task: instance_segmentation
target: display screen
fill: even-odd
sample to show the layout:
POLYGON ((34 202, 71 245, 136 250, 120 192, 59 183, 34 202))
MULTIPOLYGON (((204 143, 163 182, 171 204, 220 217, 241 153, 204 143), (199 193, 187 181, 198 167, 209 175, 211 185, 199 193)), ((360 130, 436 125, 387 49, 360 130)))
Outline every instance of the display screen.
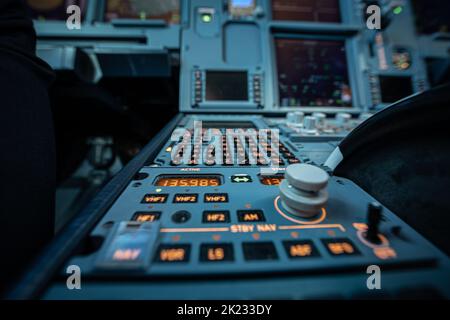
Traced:
POLYGON ((415 14, 416 22, 417 29, 418 33, 425 34, 431 34, 439 32, 446 33, 450 33, 450 1, 434 0, 413 0, 412 2, 415 14))
POLYGON ((87 0, 49 0, 45 1, 41 0, 27 0, 26 3, 29 9, 30 15, 33 19, 40 20, 59 20, 66 21, 69 15, 67 13, 67 7, 71 5, 76 5, 80 7, 83 19, 87 4, 87 0))
POLYGON ((168 187, 205 187, 212 186, 212 187, 221 185, 221 178, 218 176, 192 176, 178 175, 176 176, 166 176, 158 177, 155 182, 155 186, 168 187))
POLYGON ((410 77, 400 76, 380 76, 380 86, 382 101, 384 103, 391 103, 395 102, 412 94, 413 94, 412 82, 410 77))
POLYGON ((248 100, 248 79, 247 72, 209 71, 206 74, 206 101, 244 101, 248 100))
POLYGON ((152 20, 164 20, 168 23, 173 24, 178 24, 180 20, 180 0, 107 0, 105 10, 105 20, 109 21, 113 19, 129 19, 152 20))
POLYGON ((273 20, 287 20, 298 21, 321 22, 337 23, 341 22, 340 5, 340 0, 272 0, 272 16, 273 20))
POLYGON ((278 186, 282 181, 284 178, 284 176, 282 175, 272 175, 268 176, 260 176, 260 182, 264 185, 274 186, 278 186))
POLYGON ((334 107, 352 107, 352 96, 345 45, 345 41, 341 40, 315 40, 292 38, 275 38, 275 44, 278 75, 278 81, 280 104, 282 106, 297 107, 321 107, 325 106, 334 107))

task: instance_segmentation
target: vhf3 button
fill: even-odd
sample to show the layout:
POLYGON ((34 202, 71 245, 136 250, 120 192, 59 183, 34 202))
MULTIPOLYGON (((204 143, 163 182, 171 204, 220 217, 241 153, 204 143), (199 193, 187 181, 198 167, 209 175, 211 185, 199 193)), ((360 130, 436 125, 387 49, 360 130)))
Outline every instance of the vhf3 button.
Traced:
POLYGON ((204 195, 204 202, 207 203, 224 203, 228 202, 228 194, 224 193, 208 193, 204 195))
POLYGON ((301 241, 283 241, 283 245, 285 249, 288 256, 292 259, 304 258, 311 257, 318 257, 320 256, 319 252, 311 240, 303 240, 301 241))
POLYGON ((239 210, 237 211, 238 221, 241 222, 262 222, 266 221, 262 210, 239 210))
POLYGON ((359 255, 360 253, 358 249, 355 246, 349 239, 342 238, 339 238, 335 239, 322 239, 322 242, 330 254, 334 256, 342 256, 359 255))
POLYGON ((205 262, 213 262, 234 261, 234 255, 233 248, 232 244, 217 244, 202 244, 200 248, 200 261, 205 262))

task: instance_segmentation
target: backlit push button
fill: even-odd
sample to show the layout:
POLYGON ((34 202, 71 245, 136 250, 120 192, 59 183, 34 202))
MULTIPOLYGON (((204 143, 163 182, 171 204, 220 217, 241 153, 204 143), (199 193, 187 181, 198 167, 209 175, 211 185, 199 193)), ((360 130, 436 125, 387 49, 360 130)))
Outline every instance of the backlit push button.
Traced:
POLYGON ((175 194, 174 198, 173 199, 173 203, 196 203, 198 199, 198 194, 175 194))
POLYGON ((160 262, 166 263, 187 262, 189 259, 191 247, 189 244, 180 244, 174 245, 164 244, 159 246, 157 253, 155 257, 155 261, 160 262))
POLYGON ((153 222, 159 220, 161 215, 161 212, 136 212, 133 216, 132 220, 134 221, 141 222, 153 222))
POLYGON ((241 222, 262 222, 266 221, 262 210, 239 210, 237 211, 238 221, 241 222))
POLYGON ((203 214, 203 220, 202 218, 203 223, 226 223, 230 222, 230 215, 229 211, 204 211, 203 214))
POLYGON ((283 245, 285 249, 288 256, 292 259, 312 257, 316 257, 320 256, 320 255, 317 249, 311 240, 303 240, 299 241, 283 241, 283 245))
POLYGON ((224 193, 209 193, 204 195, 204 202, 207 203, 224 203, 228 202, 228 194, 224 193))
POLYGON ((212 262, 233 261, 234 259, 234 255, 233 248, 232 244, 202 244, 200 250, 200 261, 205 262, 212 262))
POLYGON ((142 200, 141 203, 164 203, 167 201, 168 195, 169 194, 146 194, 142 200))
POLYGON ((274 260, 278 259, 278 255, 275 248, 274 244, 271 242, 244 242, 242 245, 245 260, 251 261, 254 260, 274 260))
POLYGON ((361 253, 349 239, 341 238, 337 238, 339 239, 322 239, 322 242, 330 254, 334 256, 345 256, 358 255, 361 253))

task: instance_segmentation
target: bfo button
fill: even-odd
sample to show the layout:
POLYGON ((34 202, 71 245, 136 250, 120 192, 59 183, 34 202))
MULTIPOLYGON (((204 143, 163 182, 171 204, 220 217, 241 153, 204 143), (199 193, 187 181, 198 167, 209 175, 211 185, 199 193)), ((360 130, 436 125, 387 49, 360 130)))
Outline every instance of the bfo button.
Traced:
POLYGON ((348 239, 342 238, 338 238, 340 239, 322 239, 322 242, 325 246, 330 254, 334 256, 344 256, 359 255, 360 253, 359 251, 352 242, 348 239))

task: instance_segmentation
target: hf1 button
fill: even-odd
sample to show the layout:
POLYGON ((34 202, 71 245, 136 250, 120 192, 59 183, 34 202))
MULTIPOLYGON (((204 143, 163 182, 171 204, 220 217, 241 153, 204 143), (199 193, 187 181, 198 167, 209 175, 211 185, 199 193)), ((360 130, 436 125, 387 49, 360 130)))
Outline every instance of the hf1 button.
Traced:
POLYGON ((174 198, 173 199, 173 203, 196 203, 198 199, 198 194, 175 194, 174 198))
POLYGON ((337 239, 322 239, 322 243, 323 243, 330 254, 334 256, 344 256, 359 255, 360 253, 359 251, 352 242, 348 239, 343 238, 339 238, 337 239))
POLYGON ((157 253, 155 257, 155 261, 160 262, 166 263, 187 262, 189 259, 191 246, 188 244, 180 244, 176 245, 160 245, 158 249, 157 253))
POLYGON ((262 210, 239 210, 237 211, 238 221, 241 222, 262 222, 266 221, 265 217, 262 210))
POLYGON ((200 261, 205 262, 213 262, 234 261, 234 255, 233 248, 232 244, 202 244, 200 250, 200 261))
POLYGON ((311 257, 319 257, 320 255, 317 249, 311 240, 305 240, 301 241, 283 241, 283 245, 285 249, 288 256, 292 259, 304 258, 311 257))
POLYGON ((204 195, 204 202, 207 203, 224 203, 228 202, 228 194, 224 193, 209 193, 204 195))
POLYGON ((161 212, 136 212, 133 216, 132 220, 134 221, 141 222, 153 222, 159 220, 161 215, 161 212))

